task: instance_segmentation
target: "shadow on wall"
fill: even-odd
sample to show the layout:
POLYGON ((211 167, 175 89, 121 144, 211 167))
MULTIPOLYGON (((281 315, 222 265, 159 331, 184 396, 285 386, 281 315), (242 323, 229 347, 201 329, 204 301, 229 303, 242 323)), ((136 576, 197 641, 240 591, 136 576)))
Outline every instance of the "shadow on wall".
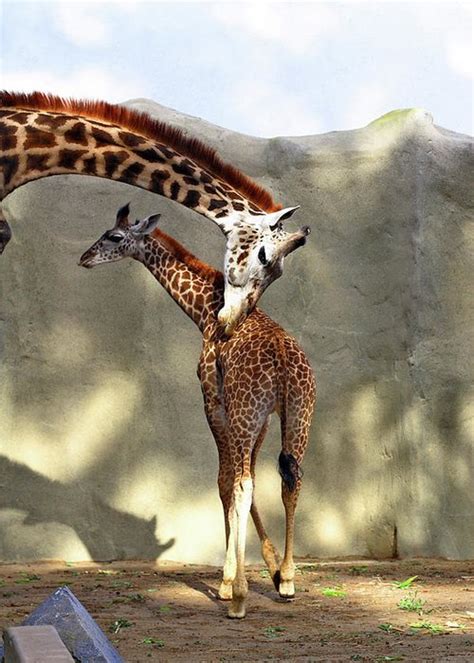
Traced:
MULTIPOLYGON (((80 481, 67 484, 51 480, 24 465, 0 456, 0 509, 20 512, 10 525, 3 528, 3 535, 0 544, 0 558, 8 560, 20 559, 18 547, 21 543, 22 555, 28 557, 28 550, 34 557, 41 558, 41 553, 32 550, 32 537, 23 529, 39 527, 39 531, 33 539, 47 535, 55 536, 45 525, 54 523, 72 528, 82 543, 89 560, 127 559, 139 558, 154 559, 159 557, 174 544, 174 539, 161 544, 155 535, 157 522, 155 517, 148 521, 110 507, 95 492, 84 488, 80 481)), ((64 552, 64 559, 71 559, 67 555, 67 533, 63 530, 55 535, 64 552)), ((72 556, 78 553, 71 549, 72 556)))
MULTIPOLYGON (((309 448, 304 463, 305 476, 297 518, 297 553, 301 555, 439 555, 465 558, 474 555, 473 448, 469 425, 473 415, 466 354, 468 292, 462 287, 469 277, 463 239, 466 214, 451 201, 465 199, 456 188, 466 164, 426 150, 424 140, 403 139, 388 147, 362 146, 345 135, 344 150, 292 151, 289 164, 282 161, 271 188, 292 193, 282 202, 303 204, 298 224, 312 224, 313 232, 307 246, 288 260, 283 278, 268 291, 263 307, 299 340, 317 373, 319 394, 309 448), (445 164, 456 164, 446 176, 445 164)), ((111 224, 117 208, 131 198, 136 216, 167 208, 168 230, 204 258, 220 265, 223 244, 211 224, 193 221, 188 211, 123 185, 81 178, 53 178, 27 186, 9 199, 9 220, 35 218, 35 242, 25 222, 12 223, 14 237, 2 259, 0 314, 1 398, 8 425, 0 419, 1 471, 7 478, 0 504, 5 558, 35 557, 34 544, 46 535, 57 539, 47 548, 70 560, 86 554, 95 559, 160 556, 165 550, 173 559, 217 563, 222 559, 224 535, 216 482, 217 462, 214 442, 206 424, 195 370, 201 342, 199 332, 141 266, 124 262, 88 272, 75 267, 79 254, 111 224), (21 524, 35 530, 42 523, 61 523, 76 532, 84 547, 71 540, 67 553, 59 538, 68 538, 66 529, 47 528, 31 537, 21 524), (151 517, 158 510, 160 539, 156 539, 151 517)), ((276 463, 279 447, 278 424, 274 420, 257 469, 257 493, 261 514, 275 541, 282 542, 284 522, 276 463)), ((259 558, 254 536, 249 558, 259 558)))

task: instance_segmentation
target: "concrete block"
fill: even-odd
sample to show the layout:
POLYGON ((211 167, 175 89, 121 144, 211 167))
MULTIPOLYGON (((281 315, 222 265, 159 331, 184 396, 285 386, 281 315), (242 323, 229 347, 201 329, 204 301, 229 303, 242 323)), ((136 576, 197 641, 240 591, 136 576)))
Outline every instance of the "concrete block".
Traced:
POLYGON ((4 630, 5 655, 4 659, 6 663, 73 663, 74 660, 61 640, 55 628, 49 625, 43 626, 28 626, 12 627, 4 630))
MULTIPOLYGON (((54 626, 62 641, 74 658, 82 663, 124 663, 122 658, 82 604, 67 587, 60 587, 52 594, 29 616, 24 620, 23 625, 32 626, 38 626, 49 625, 54 626)), ((0 647, 0 659, 1 661, 3 652, 0 647)), ((46 661, 55 661, 55 659, 40 659, 46 661)))

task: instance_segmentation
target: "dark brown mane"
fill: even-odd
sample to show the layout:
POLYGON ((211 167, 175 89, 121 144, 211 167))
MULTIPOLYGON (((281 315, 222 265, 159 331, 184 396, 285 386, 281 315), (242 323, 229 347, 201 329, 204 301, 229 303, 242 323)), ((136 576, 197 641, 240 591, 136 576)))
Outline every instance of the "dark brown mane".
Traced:
POLYGON ((212 174, 226 182, 252 202, 263 211, 270 212, 281 209, 281 205, 275 203, 270 193, 236 168, 222 160, 214 149, 206 145, 198 139, 187 136, 182 130, 155 119, 145 113, 103 101, 67 99, 41 92, 19 93, 0 91, 0 107, 39 110, 77 115, 106 122, 137 133, 142 136, 164 144, 193 160, 212 174))
POLYGON ((174 256, 194 273, 222 288, 224 287, 224 278, 222 273, 216 269, 200 260, 192 254, 182 245, 176 240, 159 229, 155 229, 151 235, 156 239, 174 256))

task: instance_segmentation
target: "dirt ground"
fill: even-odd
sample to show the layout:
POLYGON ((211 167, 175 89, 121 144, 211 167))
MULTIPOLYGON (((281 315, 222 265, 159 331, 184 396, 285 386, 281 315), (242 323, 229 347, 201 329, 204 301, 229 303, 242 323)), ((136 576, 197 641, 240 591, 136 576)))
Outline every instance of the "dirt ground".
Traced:
POLYGON ((167 563, 125 562, 103 563, 48 563, 21 565, 0 565, 0 628, 18 624, 57 587, 67 584, 96 620, 128 663, 141 663, 149 660, 172 661, 247 661, 251 660, 328 661, 474 661, 474 562, 454 562, 422 559, 406 561, 341 560, 320 562, 306 559, 298 561, 296 581, 296 601, 280 602, 263 565, 249 567, 248 616, 240 621, 226 619, 227 604, 216 599, 221 570, 211 567, 167 563))

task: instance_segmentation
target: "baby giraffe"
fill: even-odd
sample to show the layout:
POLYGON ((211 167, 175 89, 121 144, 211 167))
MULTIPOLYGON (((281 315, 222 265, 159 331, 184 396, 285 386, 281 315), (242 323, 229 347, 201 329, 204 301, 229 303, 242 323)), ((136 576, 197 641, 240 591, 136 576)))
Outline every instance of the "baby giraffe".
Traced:
MULTIPOLYGON (((280 596, 289 599, 294 597, 294 565, 293 558, 294 516, 302 475, 300 467, 307 444, 315 397, 315 383, 312 369, 302 349, 278 324, 257 308, 239 325, 231 337, 226 336, 218 322, 218 313, 223 303, 224 291, 223 275, 191 254, 175 240, 156 228, 161 215, 154 215, 130 225, 128 205, 119 210, 114 228, 109 230, 82 255, 79 264, 87 268, 128 257, 142 262, 199 328, 203 336, 203 347, 198 366, 206 416, 217 445, 219 461, 218 485, 225 516, 226 555, 219 595, 221 599, 231 599, 228 616, 232 618, 244 618, 248 587, 245 575, 245 547, 248 516, 250 512, 261 542, 262 554, 280 596), (282 480, 282 496, 286 517, 285 553, 282 562, 263 526, 254 499, 255 468, 257 455, 265 436, 270 415, 275 411, 279 414, 281 423, 282 451, 279 456, 279 469, 282 480)), ((261 260, 270 271, 281 267, 262 255, 261 260)), ((286 249, 286 255, 302 244, 294 240, 286 249)))

